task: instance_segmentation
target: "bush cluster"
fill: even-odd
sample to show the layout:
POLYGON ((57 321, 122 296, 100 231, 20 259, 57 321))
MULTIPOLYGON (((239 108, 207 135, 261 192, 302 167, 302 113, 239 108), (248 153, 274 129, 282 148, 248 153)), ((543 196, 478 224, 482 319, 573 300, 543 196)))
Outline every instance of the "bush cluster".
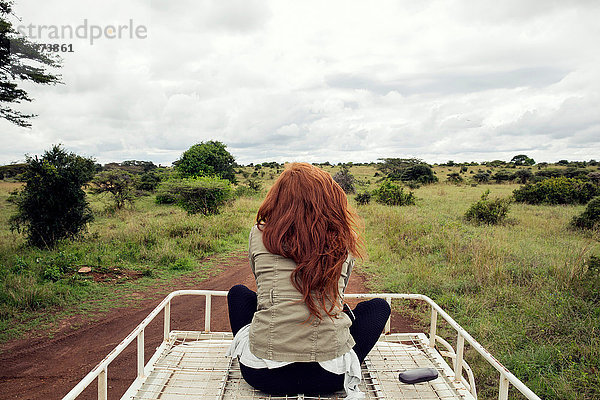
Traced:
POLYGON ((336 173, 333 177, 334 181, 339 184, 346 194, 355 193, 355 187, 354 185, 356 180, 354 176, 350 172, 348 166, 344 165, 340 171, 336 173))
POLYGON ((543 180, 534 184, 527 184, 513 191, 514 201, 532 204, 585 204, 592 198, 600 194, 600 188, 592 183, 572 178, 558 177, 543 180))
POLYGON ((166 181, 159 188, 156 198, 156 202, 160 204, 176 204, 180 206, 190 214, 201 213, 205 215, 214 214, 218 214, 220 209, 232 195, 232 190, 229 181, 223 179, 211 177, 198 177, 185 179, 166 181))
POLYGON ((458 184, 464 181, 462 177, 459 173, 455 172, 453 172, 448 174, 447 175, 447 182, 457 184, 458 184))
POLYGON ((370 203, 371 197, 371 193, 367 191, 366 192, 358 193, 355 197, 357 204, 361 205, 365 205, 370 203))
POLYGON ((571 225, 576 228, 587 229, 592 229, 600 226, 600 196, 597 196, 590 201, 587 206, 583 213, 578 216, 575 216, 571 222, 571 225))
POLYGON ((412 192, 405 193, 402 187, 393 183, 389 181, 385 181, 377 189, 373 191, 373 196, 377 202, 388 205, 396 205, 400 206, 407 205, 415 205, 415 198, 412 192))
POLYGON ((412 158, 410 159, 388 158, 384 158, 382 163, 378 164, 377 168, 386 175, 387 179, 394 181, 411 182, 417 187, 418 185, 434 183, 439 179, 435 176, 431 166, 419 159, 412 158))
POLYGON ((470 206, 465 215, 465 219, 472 222, 490 224, 498 224, 505 220, 509 210, 510 200, 500 198, 492 200, 488 199, 490 191, 486 190, 482 195, 480 200, 470 206))

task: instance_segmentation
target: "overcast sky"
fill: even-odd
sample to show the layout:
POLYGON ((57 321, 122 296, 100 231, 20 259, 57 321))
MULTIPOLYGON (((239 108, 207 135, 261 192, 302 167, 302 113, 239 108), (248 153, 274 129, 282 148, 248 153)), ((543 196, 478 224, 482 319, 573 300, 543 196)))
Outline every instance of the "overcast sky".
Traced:
POLYGON ((38 87, 23 85, 36 100, 20 109, 38 114, 29 130, 0 121, 0 164, 24 159, 24 154, 40 154, 56 142, 74 152, 96 158, 100 163, 136 159, 169 165, 194 143, 209 140, 223 141, 239 163, 270 161, 374 161, 381 157, 418 157, 430 162, 509 159, 522 152, 539 161, 600 159, 600 1, 520 0, 367 1, 153 0, 57 0, 51 1, 15 0, 16 24, 40 26, 96 25, 104 29, 111 25, 141 26, 142 37, 100 38, 91 43, 89 38, 49 38, 49 28, 33 42, 72 44, 74 52, 63 54, 63 85, 38 87))

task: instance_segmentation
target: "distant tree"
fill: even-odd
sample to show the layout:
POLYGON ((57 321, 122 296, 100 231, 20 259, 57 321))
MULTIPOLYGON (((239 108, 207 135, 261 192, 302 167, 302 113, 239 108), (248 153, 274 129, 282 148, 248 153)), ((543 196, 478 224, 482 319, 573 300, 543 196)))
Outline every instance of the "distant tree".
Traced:
POLYGON ((24 89, 19 87, 19 83, 28 81, 37 84, 53 84, 60 83, 60 75, 54 75, 47 72, 45 67, 60 67, 60 60, 58 56, 41 51, 41 47, 29 41, 15 30, 8 18, 12 13, 12 1, 0 0, 0 104, 0 117, 22 127, 31 127, 30 119, 36 116, 35 114, 25 114, 3 104, 11 104, 20 103, 24 101, 29 102, 33 100, 24 89))
POLYGON ((490 174, 485 172, 478 172, 477 174, 473 175, 473 179, 478 183, 485 183, 489 182, 490 178, 490 174))
POLYGON ((459 173, 455 172, 453 172, 448 174, 447 175, 447 182, 457 184, 463 182, 463 178, 462 177, 459 173))
POLYGON ((136 189, 147 191, 153 191, 157 188, 161 181, 161 177, 155 171, 149 171, 144 173, 139 176, 139 180, 136 185, 136 189))
POLYGON ((344 191, 346 193, 355 193, 355 188, 354 183, 355 185, 356 180, 352 174, 350 173, 348 165, 343 165, 340 171, 336 173, 333 177, 334 181, 336 181, 344 191))
POLYGON ((181 158, 173 163, 176 169, 182 176, 187 177, 210 176, 215 175, 221 178, 226 179, 233 183, 236 182, 234 167, 235 159, 226 149, 226 145, 218 141, 202 142, 191 147, 181 156, 181 158))
POLYGON ((561 160, 560 159, 557 163, 557 165, 567 166, 569 165, 569 161, 565 159, 561 160))
POLYGON ((501 160, 492 160, 494 161, 486 162, 485 165, 492 167, 496 167, 505 166, 506 164, 506 162, 501 160))
POLYGON ((500 170, 491 176, 491 180, 492 179, 496 181, 496 183, 501 183, 505 181, 511 181, 513 178, 513 174, 508 171, 504 170, 500 170))
POLYGON ((61 239, 74 237, 80 233, 88 222, 92 221, 93 217, 85 196, 82 186, 90 181, 94 173, 94 160, 66 152, 60 145, 54 145, 51 150, 45 152, 41 158, 26 156, 26 169, 22 176, 25 186, 20 191, 14 192, 9 200, 17 205, 17 213, 10 219, 11 229, 25 234, 29 243, 38 247, 52 247, 61 239))
POLYGON ((595 171, 588 173, 588 179, 593 183, 600 186, 600 171, 595 171))
POLYGON ((514 156, 511 160, 511 162, 518 166, 524 165, 529 166, 534 165, 535 161, 531 158, 524 154, 514 156))
POLYGON ((136 182, 133 175, 126 171, 116 169, 112 169, 98 173, 91 182, 96 186, 91 190, 95 193, 111 193, 117 209, 121 209, 127 201, 132 202, 134 201, 134 196, 133 192, 136 182))
POLYGON ((533 179, 533 173, 528 169, 519 169, 513 174, 513 178, 517 180, 519 183, 524 184, 533 179))
POLYGON ((392 158, 383 158, 381 163, 376 166, 380 171, 386 174, 388 179, 395 181, 399 181, 408 182, 413 181, 422 184, 426 184, 435 182, 438 180, 430 166, 420 159, 412 158, 408 159, 392 158))
MULTIPOLYGON (((137 167, 137 169, 142 170, 139 172, 147 172, 155 169, 158 167, 151 161, 150 161, 128 160, 123 162, 122 161, 121 166, 128 167, 137 167)), ((131 172, 133 171, 128 171, 131 172)))

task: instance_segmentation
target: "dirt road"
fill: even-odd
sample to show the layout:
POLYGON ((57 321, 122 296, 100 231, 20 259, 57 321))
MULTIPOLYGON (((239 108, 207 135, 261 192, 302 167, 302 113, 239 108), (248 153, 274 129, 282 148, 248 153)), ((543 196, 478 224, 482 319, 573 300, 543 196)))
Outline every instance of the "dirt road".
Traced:
MULTIPOLYGON (((69 321, 64 322, 60 332, 51 339, 45 338, 12 341, 1 346, 3 351, 0 355, 0 399, 60 399, 75 385, 148 315, 168 292, 181 289, 200 289, 227 290, 235 284, 242 283, 255 291, 256 287, 245 253, 218 258, 224 271, 198 284, 193 276, 182 277, 167 283, 161 283, 139 295, 144 298, 141 304, 115 309, 103 317, 74 331, 69 321)), ((119 399, 134 378, 136 371, 136 346, 135 341, 110 365, 108 375, 109 399, 119 399)), ((184 296, 173 300, 171 308, 171 329, 202 330, 204 326, 204 299, 184 296)), ((163 321, 160 315, 145 329, 145 353, 147 361, 161 342, 163 321)), ((224 298, 214 298, 212 308, 211 331, 230 331, 226 304, 224 298)), ((364 278, 353 272, 346 293, 367 292, 364 278)), ((412 331, 409 321, 395 314, 392 318, 392 331, 412 331)), ((78 398, 85 399, 96 399, 97 393, 95 382, 78 398)))

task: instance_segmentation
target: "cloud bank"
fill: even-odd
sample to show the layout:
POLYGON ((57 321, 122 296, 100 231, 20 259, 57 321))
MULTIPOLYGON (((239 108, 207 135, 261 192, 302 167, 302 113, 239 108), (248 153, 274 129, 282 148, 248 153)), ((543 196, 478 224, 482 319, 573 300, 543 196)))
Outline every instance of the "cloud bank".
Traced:
POLYGON ((539 161, 600 158, 600 53, 595 49, 600 40, 600 3, 593 1, 468 2, 464 0, 411 2, 383 1, 376 6, 358 1, 303 2, 247 0, 215 1, 203 0, 103 2, 59 0, 35 4, 18 1, 14 11, 27 24, 78 24, 85 19, 100 25, 127 23, 130 19, 147 27, 147 39, 99 39, 92 45, 84 39, 70 39, 75 52, 64 54, 63 85, 52 87, 23 86, 36 100, 20 109, 38 114, 31 129, 22 129, 0 120, 0 164, 24 159, 24 153, 39 154, 55 143, 62 143, 70 150, 93 157, 103 163, 129 159, 150 160, 167 166, 193 144, 207 140, 221 140, 240 163, 267 161, 373 161, 381 157, 420 157, 430 162, 508 159, 523 152, 539 161))

